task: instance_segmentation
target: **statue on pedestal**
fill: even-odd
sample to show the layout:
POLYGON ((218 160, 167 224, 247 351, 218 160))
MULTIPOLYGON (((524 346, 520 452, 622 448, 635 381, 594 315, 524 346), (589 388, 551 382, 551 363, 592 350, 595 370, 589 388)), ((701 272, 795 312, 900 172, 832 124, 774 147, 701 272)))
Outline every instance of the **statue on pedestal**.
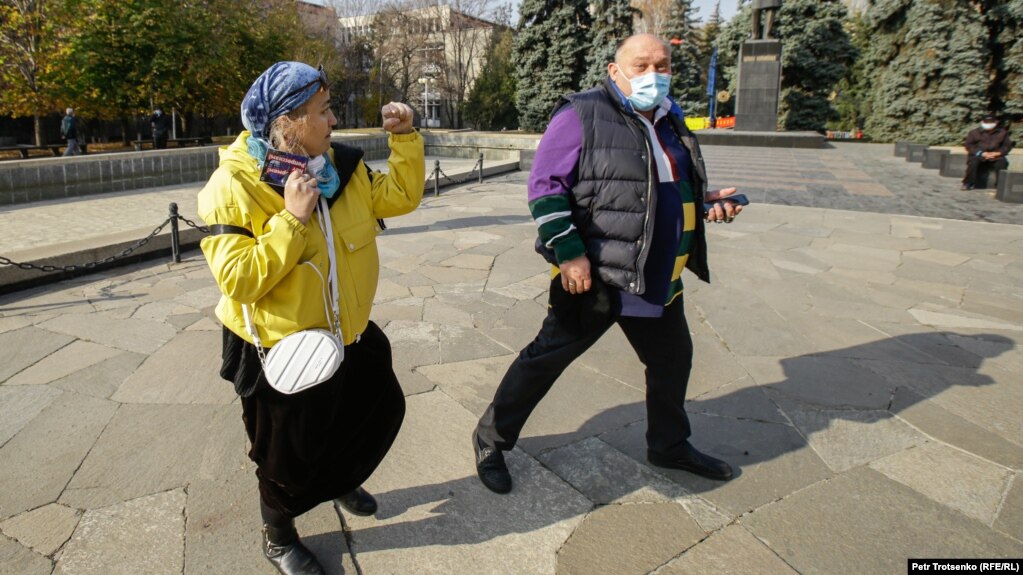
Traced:
POLYGON ((773 38, 772 34, 774 26, 777 11, 780 9, 782 0, 753 0, 752 27, 753 31, 752 40, 765 40, 773 38))
POLYGON ((772 132, 777 130, 777 115, 780 98, 782 43, 774 34, 777 15, 783 0, 752 0, 752 36, 740 45, 737 85, 735 129, 741 131, 753 131, 772 132))

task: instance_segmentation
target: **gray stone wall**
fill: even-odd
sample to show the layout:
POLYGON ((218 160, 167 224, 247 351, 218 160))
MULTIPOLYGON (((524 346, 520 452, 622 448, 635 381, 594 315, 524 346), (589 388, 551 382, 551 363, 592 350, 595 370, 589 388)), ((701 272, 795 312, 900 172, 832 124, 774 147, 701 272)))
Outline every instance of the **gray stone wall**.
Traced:
MULTIPOLYGON (((107 154, 90 154, 68 158, 54 157, 0 162, 0 206, 96 194, 201 182, 207 180, 219 163, 218 146, 107 154)), ((428 133, 424 134, 427 155, 447 157, 476 158, 483 152, 486 162, 519 161, 519 150, 535 150, 540 136, 535 134, 460 132, 428 133)), ((336 137, 334 141, 361 148, 365 151, 367 160, 387 158, 389 151, 386 134, 376 134, 336 137)))
POLYGON ((425 135, 426 149, 426 154, 447 157, 476 158, 482 152, 486 161, 497 160, 518 160, 520 150, 536 150, 541 135, 537 134, 503 133, 496 132, 451 132, 434 134, 430 133, 425 135))
MULTIPOLYGON (((535 150, 540 139, 540 134, 497 133, 459 131, 455 132, 424 132, 424 139, 426 156, 433 156, 467 158, 477 158, 482 152, 486 161, 507 160, 518 160, 520 150, 535 150)), ((334 141, 361 148, 366 152, 366 159, 372 160, 385 159, 388 155, 387 139, 384 134, 376 135, 355 136, 336 138, 334 141)))
POLYGON ((0 162, 0 206, 46 200, 197 182, 207 179, 219 162, 217 147, 206 147, 88 155, 65 158, 45 158, 0 162))

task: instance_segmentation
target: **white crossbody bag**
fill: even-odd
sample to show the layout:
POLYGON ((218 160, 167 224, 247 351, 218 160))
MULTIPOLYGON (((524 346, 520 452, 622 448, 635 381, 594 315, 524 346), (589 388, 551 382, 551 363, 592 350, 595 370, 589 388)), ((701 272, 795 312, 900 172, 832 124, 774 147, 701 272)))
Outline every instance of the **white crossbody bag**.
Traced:
POLYGON ((320 272, 312 262, 302 262, 313 268, 323 283, 324 306, 330 331, 321 329, 302 330, 288 335, 282 339, 266 353, 252 321, 249 306, 243 304, 242 309, 247 330, 256 346, 266 379, 275 390, 285 394, 294 394, 310 388, 331 378, 340 366, 344 358, 344 348, 338 308, 339 294, 336 277, 336 257, 330 216, 326 202, 321 196, 317 214, 328 245, 329 273, 325 283, 320 272))

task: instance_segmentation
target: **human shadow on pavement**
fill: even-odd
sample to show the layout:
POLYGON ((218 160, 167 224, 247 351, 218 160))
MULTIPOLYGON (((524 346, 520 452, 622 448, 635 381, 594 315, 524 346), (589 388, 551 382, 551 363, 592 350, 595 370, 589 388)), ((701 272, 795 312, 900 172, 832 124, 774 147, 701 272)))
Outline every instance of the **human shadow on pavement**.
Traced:
POLYGON ((530 215, 503 215, 501 216, 479 216, 459 218, 438 221, 431 224, 389 228, 384 233, 388 235, 399 235, 434 231, 455 230, 469 228, 483 228, 500 225, 512 225, 525 223, 534 221, 530 215))
MULTIPOLYGON (((883 450, 904 448, 880 440, 875 453, 858 454, 865 460, 856 463, 857 454, 832 453, 829 461, 821 461, 814 450, 808 450, 813 435, 848 420, 885 434, 891 430, 883 427, 905 411, 955 388, 982 388, 999 382, 980 371, 984 362, 1016 347, 1014 340, 995 334, 963 335, 947 331, 903 335, 852 347, 783 359, 779 362, 784 378, 776 382, 757 384, 748 377, 722 385, 687 402, 693 429, 692 441, 697 447, 730 462, 738 473, 731 483, 736 484, 747 470, 797 452, 806 451, 821 479, 835 474, 833 467, 854 466, 888 454, 883 450)), ((353 529, 355 553, 382 549, 480 543, 511 533, 527 533, 588 512, 595 504, 584 498, 572 472, 555 477, 519 448, 507 455, 516 484, 512 494, 501 496, 488 492, 474 475, 440 483, 420 485, 377 494, 381 502, 380 523, 353 529), (416 519, 387 523, 414 509, 416 519)), ((551 450, 594 436, 645 466, 645 419, 636 419, 645 407, 639 402, 616 406, 596 414, 575 432, 539 438, 551 450)), ((680 486, 685 492, 696 495, 728 485, 684 472, 651 467, 654 472, 680 486)), ((997 435, 986 427, 965 422, 978 434, 997 435)), ((922 433, 944 433, 916 423, 922 433)), ((920 433, 900 423, 907 435, 920 433)), ((1009 417, 1016 407, 1005 405, 1004 413, 1009 417)), ((812 477, 797 477, 791 481, 817 481, 812 477)), ((464 457, 473 458, 467 440, 464 457)), ((953 445, 956 437, 940 437, 953 445)), ((695 362, 701 361, 697 348, 695 362)))
MULTIPOLYGON (((781 359, 779 363, 784 379, 774 382, 757 384, 748 378, 705 393, 687 402, 687 410, 693 419, 694 444, 727 459, 740 468, 770 460, 808 446, 808 439, 842 421, 878 426, 917 405, 957 389, 987 387, 997 382, 980 370, 985 360, 999 356, 1015 347, 1014 340, 998 334, 963 335, 951 332, 929 332, 902 335, 861 345, 781 359)), ((856 456, 833 452, 830 467, 852 467, 856 456)), ((922 428, 922 432, 942 431, 922 428)))

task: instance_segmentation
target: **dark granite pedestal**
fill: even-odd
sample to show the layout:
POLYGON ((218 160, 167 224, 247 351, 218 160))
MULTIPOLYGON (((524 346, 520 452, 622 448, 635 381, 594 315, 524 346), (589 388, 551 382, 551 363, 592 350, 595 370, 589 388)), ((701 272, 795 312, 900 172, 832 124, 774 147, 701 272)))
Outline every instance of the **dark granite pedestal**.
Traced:
POLYGON ((719 129, 709 129, 695 132, 701 145, 746 146, 784 148, 807 148, 822 149, 828 147, 826 137, 816 132, 766 132, 719 129))
POLYGON ((774 132, 777 128, 777 115, 781 78, 781 44, 779 40, 767 39, 765 40, 745 40, 740 49, 739 70, 736 107, 736 131, 774 132))

